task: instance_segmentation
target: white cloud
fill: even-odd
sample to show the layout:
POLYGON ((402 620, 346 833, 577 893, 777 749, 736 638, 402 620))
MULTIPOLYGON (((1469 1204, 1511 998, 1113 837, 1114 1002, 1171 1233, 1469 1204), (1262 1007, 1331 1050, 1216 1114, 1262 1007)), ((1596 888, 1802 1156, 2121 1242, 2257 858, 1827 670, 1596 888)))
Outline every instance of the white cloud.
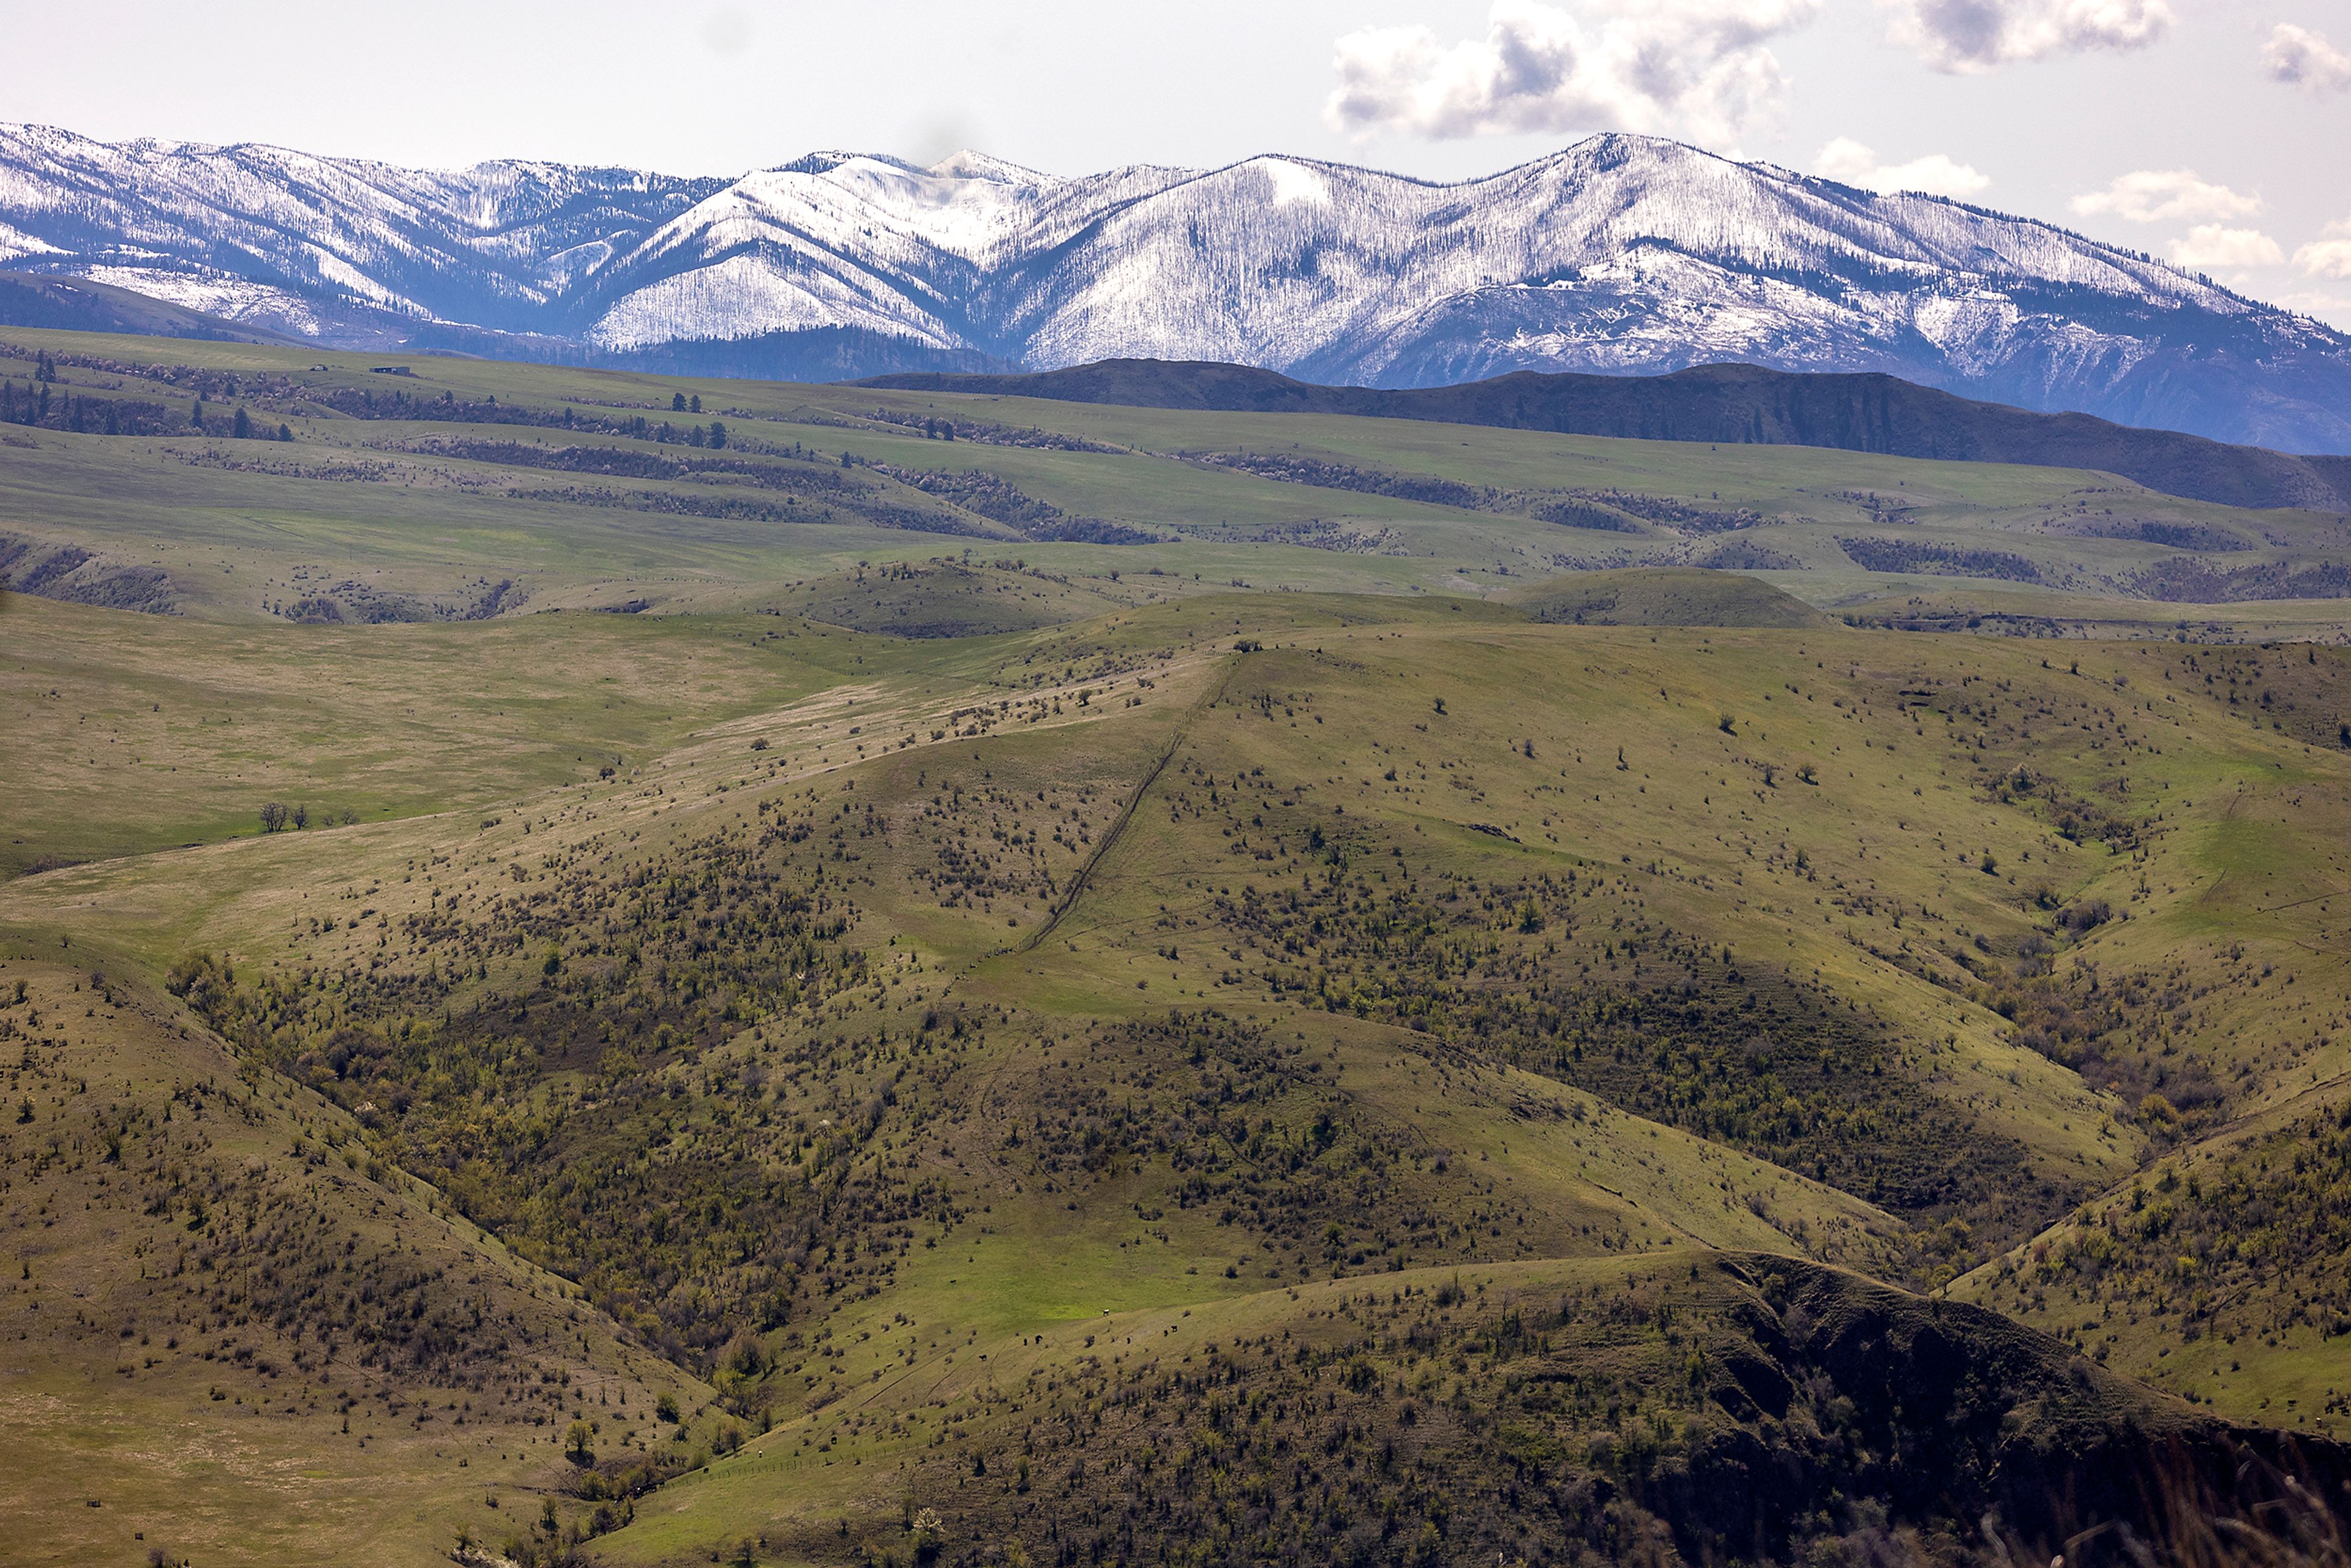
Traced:
POLYGON ((2074 213, 2084 216, 2111 214, 2135 223, 2214 220, 2249 216, 2262 210, 2262 201, 2258 195, 2242 195, 2222 185, 2207 183, 2190 170, 2134 172, 2118 177, 2106 190, 2076 195, 2071 203, 2074 213))
POLYGON ((2231 268, 2278 265, 2285 259, 2277 241, 2259 230, 2226 227, 2217 223, 2194 226, 2186 237, 2171 241, 2172 259, 2180 266, 2200 269, 2231 268))
POLYGON ((2351 88, 2351 56, 2335 47, 2324 35, 2289 23, 2274 26, 2263 54, 2263 63, 2273 79, 2316 92, 2331 92, 2351 88))
POLYGON ((1897 165, 1882 164, 1874 150, 1849 138, 1839 138, 1823 147, 1813 162, 1814 173, 1844 183, 1883 193, 1916 191, 1956 198, 1972 197, 1989 188, 1991 181, 1970 165, 1959 163, 1943 153, 1928 154, 1897 165))
POLYGON ((2351 279, 2351 239, 2334 239, 2307 244, 2298 248, 2294 258, 2296 266, 2306 275, 2341 279, 2351 279))
POLYGON ((1970 74, 2056 55, 2100 49, 2137 49, 2160 39, 2173 19, 2168 0, 1879 0, 1895 15, 1895 37, 1917 51, 1933 68, 1946 72, 1970 74))
POLYGON ((2294 265, 2307 276, 2351 280, 2351 218, 2327 225, 2324 232, 2325 238, 2299 246, 2294 256, 2294 265))
POLYGON ((1777 112, 1787 82, 1768 40, 1812 22, 1823 0, 1583 0, 1574 11, 1530 0, 1494 0, 1485 37, 1445 44, 1426 26, 1368 28, 1338 39, 1334 64, 1340 81, 1325 106, 1332 127, 1360 133, 1397 131, 1428 139, 1614 129, 1729 142, 1777 112))

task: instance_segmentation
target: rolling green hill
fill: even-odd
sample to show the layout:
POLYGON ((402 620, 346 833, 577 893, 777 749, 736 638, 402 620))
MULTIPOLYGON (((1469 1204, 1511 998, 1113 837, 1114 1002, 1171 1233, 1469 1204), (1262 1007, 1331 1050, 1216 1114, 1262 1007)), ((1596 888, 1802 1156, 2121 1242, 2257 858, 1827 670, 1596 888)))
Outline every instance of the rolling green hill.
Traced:
MULTIPOLYGON (((1760 531, 1792 559, 1824 537, 1972 539, 2103 582, 2192 550, 2084 531, 2080 475, 1752 446, 1727 452, 1379 420, 1160 411, 684 382, 448 361, 298 369, 272 349, 72 339, 45 423, 5 432, 0 484, 22 592, 2 599, 6 881, 0 881, 0 1232, 16 1263, 0 1313, 29 1371, 0 1385, 12 1563, 101 1560, 683 1563, 1602 1562, 2128 1561, 2206 1562, 2245 1531, 2319 1562, 2351 1464, 2339 1240, 2351 983, 2334 929, 2351 803, 2351 658, 2324 602, 2177 608, 1994 577, 1862 600, 1863 569, 1699 570, 1689 559, 1760 531), (1612 542, 1593 570, 1563 571, 1537 545, 1572 534, 1612 542), (2311 634, 2244 643, 2247 614, 2311 634)), ((2325 560, 2325 520, 2151 499, 2291 563, 2325 560)))
POLYGON ((1790 373, 1741 363, 1701 366, 1655 377, 1521 371, 1458 386, 1395 391, 1314 385, 1248 366, 1115 360, 1051 371, 1014 374, 918 372, 875 377, 862 385, 903 391, 971 393, 1176 409, 1358 415, 1647 440, 1802 445, 1926 458, 2047 465, 2108 471, 2171 495, 2241 506, 2351 509, 2351 463, 2340 457, 2299 457, 2170 432, 2119 425, 2085 414, 2043 413, 1970 400, 1881 374, 1790 373))
POLYGON ((16 274, 0 277, 0 326, 102 333, 124 333, 232 342, 293 343, 297 340, 272 331, 247 327, 128 290, 80 278, 16 274))
POLYGON ((1743 574, 1684 568, 1661 568, 1590 572, 1555 579, 1508 599, 1532 620, 1548 623, 1795 628, 1824 626, 1825 618, 1793 597, 1743 574))

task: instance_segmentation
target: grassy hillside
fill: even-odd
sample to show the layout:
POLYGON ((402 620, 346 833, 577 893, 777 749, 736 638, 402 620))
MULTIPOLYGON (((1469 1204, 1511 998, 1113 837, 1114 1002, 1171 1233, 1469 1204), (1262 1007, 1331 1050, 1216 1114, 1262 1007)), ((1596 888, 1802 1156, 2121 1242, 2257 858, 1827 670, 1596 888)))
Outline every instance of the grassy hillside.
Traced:
MULTIPOLYGON (((0 1216, 24 1264, 2 1307, 42 1369, 15 1398, 13 1507, 68 1515, 50 1559, 154 1548, 202 1562, 273 1563, 295 1542, 367 1541, 388 1562, 1135 1561, 1162 1541, 1208 1559, 1855 1561, 2055 1552, 2071 1532, 2124 1521, 2185 1552, 2296 1462, 2335 1485, 2347 1426, 2333 1215, 2344 1158, 2346 977, 2331 928, 2351 813, 2351 652, 2119 634, 2063 643, 1846 623, 1753 578, 1688 567, 1445 591, 1462 557, 1353 555, 1239 538, 1247 519, 1198 520, 1235 494, 1333 495, 1349 421, 1300 445, 1238 417, 1190 428, 1229 461, 1157 455, 1115 432, 1170 415, 1085 408, 1067 439, 1116 451, 931 437, 813 404, 789 413, 869 464, 735 445, 733 399, 806 389, 701 389, 725 448, 598 435, 600 451, 759 464, 856 490, 562 469, 564 483, 827 509, 829 521, 515 501, 497 488, 538 458, 423 442, 588 443, 549 424, 304 415, 322 434, 244 454, 395 438, 399 480, 326 480, 185 462, 188 438, 42 432, 11 472, 165 561, 177 613, 13 595, 0 885, 0 1216), (167 508, 148 473, 290 498, 283 510, 167 508), (368 616, 511 585, 485 615, 368 616), (961 537, 874 522, 886 507, 975 529, 961 537), (351 551, 340 576, 301 564, 328 539, 351 551), (465 552, 542 551, 527 576, 465 552)), ((1388 453, 1395 473, 1531 493, 1542 451, 1388 453)), ((1562 528, 1482 504, 1346 491, 1413 529, 1562 528)), ((1583 503, 1681 538, 1639 498, 1673 494, 1652 449, 1598 450, 1618 499, 1583 503)), ((1707 476, 1706 510, 1779 483, 1791 454, 1745 448, 1707 476)), ((562 371, 452 363, 500 407, 576 389, 562 371)))
POLYGON ((2084 468, 2120 474, 2165 493, 2250 507, 2351 507, 2336 465, 2168 432, 2131 428, 2078 413, 2042 413, 1962 398, 1882 374, 1789 373, 1745 364, 1711 364, 1652 377, 1520 371, 1467 385, 1402 391, 1315 386, 1240 365, 1113 361, 1033 374, 904 373, 874 378, 862 384, 901 391, 1019 396, 1096 403, 1232 412, 1335 413, 1640 439, 1802 445, 1923 457, 2084 468))
POLYGON ((655 1411, 664 1396, 699 1416, 711 1391, 584 1312, 575 1288, 521 1260, 368 1148, 364 1122, 224 1051, 144 976, 17 951, 0 962, 0 1026, 9 1047, 9 1115, 0 1125, 11 1271, 0 1314, 16 1364, 0 1401, 8 1435, 0 1504, 19 1527, 5 1553, 12 1563, 140 1562, 152 1550, 207 1561, 266 1563, 375 1553, 429 1562, 460 1528, 486 1536, 531 1529, 552 1503, 562 1516, 585 1514, 564 1446, 569 1420, 594 1421, 593 1444, 621 1459, 677 1468, 655 1411))

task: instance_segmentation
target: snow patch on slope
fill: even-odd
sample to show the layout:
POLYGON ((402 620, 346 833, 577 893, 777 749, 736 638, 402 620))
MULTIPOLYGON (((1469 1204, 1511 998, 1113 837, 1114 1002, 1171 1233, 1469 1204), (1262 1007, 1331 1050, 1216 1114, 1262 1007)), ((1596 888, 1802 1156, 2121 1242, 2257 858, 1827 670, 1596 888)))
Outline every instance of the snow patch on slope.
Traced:
POLYGON ((31 256, 62 255, 67 254, 63 249, 32 235, 25 234, 5 224, 0 224, 0 261, 9 261, 31 256))
POLYGON ((734 340, 777 332, 850 326, 910 339, 941 350, 957 346, 955 335, 925 314, 876 306, 871 289, 820 268, 796 267, 759 255, 737 255, 703 267, 679 273, 630 293, 607 310, 588 333, 590 342, 618 351, 641 350, 676 340, 734 340))

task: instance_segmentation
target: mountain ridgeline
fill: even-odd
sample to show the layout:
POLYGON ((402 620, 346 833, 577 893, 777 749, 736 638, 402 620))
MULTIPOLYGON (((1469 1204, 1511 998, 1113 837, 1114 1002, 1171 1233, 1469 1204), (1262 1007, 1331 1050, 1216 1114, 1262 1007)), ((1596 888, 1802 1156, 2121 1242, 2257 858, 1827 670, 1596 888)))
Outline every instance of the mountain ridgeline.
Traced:
POLYGON ((880 389, 975 393, 1182 410, 1343 414, 1660 441, 1805 445, 1918 458, 2081 468, 2113 473, 2164 493, 2236 507, 2351 510, 2351 458, 2296 456, 2169 431, 2137 429, 2080 413, 2043 413, 1967 399, 1883 374, 1788 373, 1744 364, 1708 365, 1655 377, 1519 372, 1466 385, 1400 390, 1314 385, 1249 366, 1117 361, 1030 374, 893 374, 861 382, 880 389))
POLYGON ((90 279, 329 347, 432 349, 533 361, 810 382, 904 371, 1047 370, 1117 357, 1238 361, 1322 382, 1431 388, 1524 371, 1657 373, 1732 360, 1802 371, 1880 372, 1976 396, 2294 451, 2351 452, 2351 336, 2158 261, 2041 223, 1915 193, 1883 195, 1652 138, 1609 133, 1487 178, 1445 185, 1314 160, 1263 155, 1213 171, 1136 165, 1067 179, 967 152, 924 169, 887 157, 826 152, 731 179, 507 161, 426 172, 254 145, 99 141, 51 128, 0 125, 0 268, 90 279))

